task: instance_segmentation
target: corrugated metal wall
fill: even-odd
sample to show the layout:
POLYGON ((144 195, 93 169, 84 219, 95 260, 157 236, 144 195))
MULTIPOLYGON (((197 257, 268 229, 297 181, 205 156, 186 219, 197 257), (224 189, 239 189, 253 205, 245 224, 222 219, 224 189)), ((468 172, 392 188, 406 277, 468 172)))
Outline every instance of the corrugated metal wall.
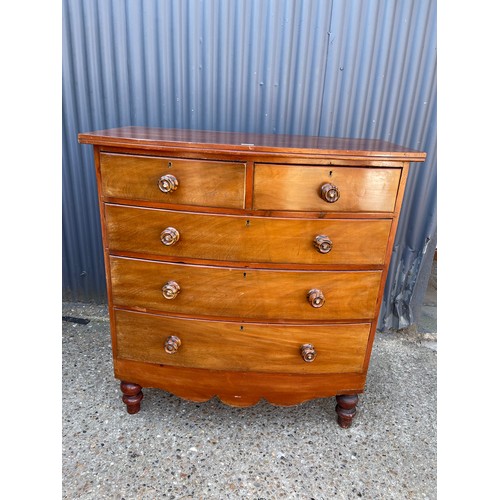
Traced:
POLYGON ((435 248, 436 220, 436 0, 313 0, 232 0, 64 0, 63 11, 63 297, 69 300, 105 301, 105 285, 92 148, 77 144, 78 132, 128 125, 274 133, 379 138, 428 152, 428 160, 411 171, 379 325, 384 329, 405 327, 412 322, 416 304, 410 304, 421 275, 425 258, 435 248))

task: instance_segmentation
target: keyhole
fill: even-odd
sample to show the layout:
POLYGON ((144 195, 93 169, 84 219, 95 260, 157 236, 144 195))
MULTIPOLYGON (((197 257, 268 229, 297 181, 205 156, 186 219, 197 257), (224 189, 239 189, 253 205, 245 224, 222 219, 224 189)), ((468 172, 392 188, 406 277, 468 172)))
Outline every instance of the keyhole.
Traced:
POLYGON ((246 225, 247 227, 250 226, 250 220, 246 220, 246 225))
POLYGON ((329 176, 332 177, 333 172, 331 169, 329 172, 329 176))
POLYGON ((247 273, 245 271, 243 274, 244 279, 245 278, 246 278, 247 273))

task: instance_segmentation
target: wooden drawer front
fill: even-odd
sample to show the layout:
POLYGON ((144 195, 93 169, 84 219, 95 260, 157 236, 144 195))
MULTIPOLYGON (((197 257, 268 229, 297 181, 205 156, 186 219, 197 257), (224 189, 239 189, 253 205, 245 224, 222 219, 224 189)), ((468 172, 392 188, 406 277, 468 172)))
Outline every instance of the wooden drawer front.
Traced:
POLYGON ((351 212, 393 212, 402 169, 396 168, 383 168, 323 166, 301 166, 259 164, 255 165, 253 209, 296 211, 328 211, 351 212), (332 184, 338 188, 340 196, 336 202, 330 203, 321 198, 321 186, 327 183, 332 184))
POLYGON ((280 219, 198 214, 112 205, 106 205, 107 238, 110 251, 119 251, 214 260, 280 263, 319 264, 383 265, 384 261, 391 220, 340 219, 336 220, 306 219, 280 219), (332 243, 332 249, 327 253, 322 254, 314 247, 314 239, 320 235, 327 235, 332 243), (178 231, 180 240, 168 246, 161 242, 161 232, 170 227, 178 231))
POLYGON ((362 372, 370 328, 370 324, 336 324, 317 326, 298 326, 191 320, 164 317, 115 309, 118 358, 174 366, 223 370, 298 373, 337 373, 362 372), (305 362, 300 354, 302 344, 313 344, 317 354, 313 362, 305 362), (175 354, 167 354, 164 348, 165 341, 171 336, 177 336, 182 343, 175 354))
POLYGON ((244 208, 245 188, 245 164, 241 163, 154 157, 147 157, 104 153, 100 155, 101 165, 102 192, 105 197, 140 200, 162 203, 215 207, 244 208), (172 175, 178 180, 178 186, 176 190, 166 193, 161 191, 158 186, 159 179, 165 175, 172 175))
POLYGON ((250 318, 289 320, 370 319, 375 317, 377 296, 381 277, 381 271, 328 272, 324 271, 277 271, 198 266, 147 261, 117 257, 110 257, 113 301, 116 306, 126 306, 145 311, 160 311, 168 313, 217 317, 250 318), (312 307, 306 298, 310 289, 321 289, 326 300, 322 307, 312 307), (173 281, 179 285, 180 291, 174 299, 165 299, 162 290, 165 284, 173 281))

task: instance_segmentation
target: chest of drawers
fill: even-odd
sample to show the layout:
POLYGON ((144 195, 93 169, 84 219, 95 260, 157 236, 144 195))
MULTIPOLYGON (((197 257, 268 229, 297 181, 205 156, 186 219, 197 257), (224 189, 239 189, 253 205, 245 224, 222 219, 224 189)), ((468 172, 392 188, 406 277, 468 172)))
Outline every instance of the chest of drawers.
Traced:
POLYGON ((364 388, 378 316, 410 162, 423 162, 426 154, 381 141, 295 136, 265 135, 128 127, 80 134, 80 143, 93 144, 100 206, 115 377, 120 380, 123 399, 129 413, 139 412, 144 387, 161 388, 185 399, 201 402, 216 396, 231 406, 250 406, 262 399, 276 405, 292 405, 315 398, 336 397, 338 422, 348 428, 356 412, 357 396, 364 388))

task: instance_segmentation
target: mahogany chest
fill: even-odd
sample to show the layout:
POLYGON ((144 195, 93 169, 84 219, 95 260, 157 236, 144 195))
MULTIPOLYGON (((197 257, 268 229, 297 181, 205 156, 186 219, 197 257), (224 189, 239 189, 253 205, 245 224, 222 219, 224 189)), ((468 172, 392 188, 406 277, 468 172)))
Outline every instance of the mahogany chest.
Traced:
POLYGON ((93 144, 101 217, 115 377, 120 380, 123 399, 129 413, 139 412, 143 386, 163 389, 185 399, 200 402, 216 396, 231 406, 249 406, 263 399, 278 405, 293 405, 314 398, 336 397, 339 425, 348 428, 356 411, 358 395, 364 388, 384 287, 410 163, 424 161, 425 154, 382 141, 127 127, 78 135, 80 143, 93 144))

